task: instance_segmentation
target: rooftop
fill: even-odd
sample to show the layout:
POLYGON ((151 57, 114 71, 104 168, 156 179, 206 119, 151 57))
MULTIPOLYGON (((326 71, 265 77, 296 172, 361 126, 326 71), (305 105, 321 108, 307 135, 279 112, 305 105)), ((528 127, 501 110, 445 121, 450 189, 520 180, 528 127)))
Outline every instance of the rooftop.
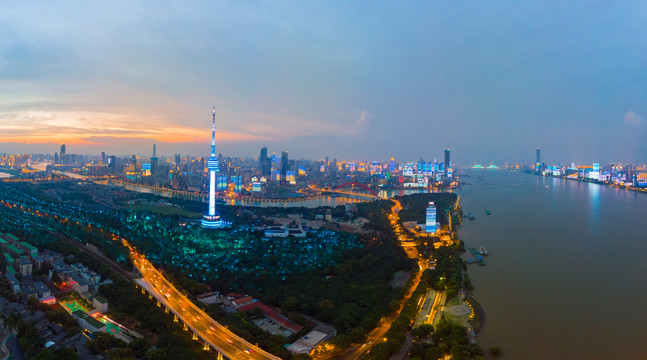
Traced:
POLYGON ((20 242, 20 244, 31 251, 35 250, 39 250, 37 248, 32 245, 28 243, 23 241, 24 242, 20 242))
POLYGON ((82 310, 77 310, 73 312, 73 315, 84 320, 89 324, 94 327, 98 329, 103 327, 106 325, 99 321, 83 312, 82 310))
POLYGON ((13 241, 17 241, 20 239, 14 235, 9 233, 5 233, 4 235, 7 239, 8 238, 13 241))
POLYGON ((267 317, 269 317, 275 321, 280 323, 284 326, 295 332, 299 332, 303 327, 282 316, 277 310, 273 309, 259 301, 256 301, 249 304, 239 307, 237 311, 243 312, 252 310, 258 308, 265 313, 267 317))
POLYGON ((8 265, 7 268, 7 270, 10 274, 15 275, 17 274, 17 272, 13 267, 13 266, 8 265))
POLYGON ((10 244, 8 245, 7 246, 8 249, 16 254, 22 254, 22 251, 13 245, 10 244))

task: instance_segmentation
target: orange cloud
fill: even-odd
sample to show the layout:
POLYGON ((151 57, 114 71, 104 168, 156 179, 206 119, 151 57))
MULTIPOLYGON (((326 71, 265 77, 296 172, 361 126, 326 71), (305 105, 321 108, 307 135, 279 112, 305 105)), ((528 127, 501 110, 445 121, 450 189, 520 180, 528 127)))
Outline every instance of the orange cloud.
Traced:
MULTIPOLYGON (((103 139, 107 138, 138 139, 145 139, 171 143, 184 143, 207 142, 211 137, 210 127, 198 128, 167 123, 164 119, 98 112, 14 112, 10 113, 0 113, 0 133, 3 133, 3 142, 28 143, 60 143, 84 145, 106 145, 103 139)), ((261 140, 266 137, 246 133, 225 131, 217 131, 215 139, 219 142, 261 140)))

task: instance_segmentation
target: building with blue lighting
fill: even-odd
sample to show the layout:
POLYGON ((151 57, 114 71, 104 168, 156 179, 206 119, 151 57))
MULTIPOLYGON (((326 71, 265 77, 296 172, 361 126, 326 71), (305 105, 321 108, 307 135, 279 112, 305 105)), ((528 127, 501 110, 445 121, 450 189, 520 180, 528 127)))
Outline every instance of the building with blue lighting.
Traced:
POLYGON ((434 204, 434 202, 430 202, 428 207, 427 208, 426 213, 426 217, 425 232, 428 233, 434 233, 437 231, 436 212, 436 208, 434 204))
POLYGON ((208 211, 204 216, 202 220, 202 226, 205 228, 221 228, 223 224, 220 214, 216 211, 215 206, 216 177, 216 173, 219 172, 219 166, 218 159, 215 154, 215 107, 213 110, 212 137, 211 153, 207 163, 207 167, 209 171, 209 206, 208 211))

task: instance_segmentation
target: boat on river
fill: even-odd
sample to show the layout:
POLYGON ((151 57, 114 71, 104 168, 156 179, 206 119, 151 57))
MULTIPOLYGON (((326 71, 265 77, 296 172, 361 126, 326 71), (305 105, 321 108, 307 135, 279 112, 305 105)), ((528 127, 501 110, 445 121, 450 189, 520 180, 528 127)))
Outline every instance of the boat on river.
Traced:
POLYGON ((487 248, 484 246, 480 246, 478 250, 479 254, 483 255, 484 256, 488 256, 489 253, 488 252, 487 248))
POLYGON ((476 248, 469 248, 469 250, 474 258, 474 261, 480 265, 481 266, 485 266, 485 262, 483 257, 476 248))
POLYGON ((471 212, 469 212, 468 215, 468 219, 470 220, 474 220, 475 218, 471 212))
POLYGON ((485 209, 487 210, 485 211, 487 215, 490 215, 491 213, 489 209, 485 209))

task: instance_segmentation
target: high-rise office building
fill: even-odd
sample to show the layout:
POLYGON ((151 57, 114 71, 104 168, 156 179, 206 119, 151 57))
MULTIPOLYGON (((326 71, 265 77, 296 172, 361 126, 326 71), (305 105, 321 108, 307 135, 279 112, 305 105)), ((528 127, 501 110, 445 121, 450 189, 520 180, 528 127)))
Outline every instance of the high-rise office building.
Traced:
POLYGON ((110 173, 113 174, 115 173, 116 169, 116 156, 114 155, 110 155, 108 158, 108 168, 110 173))
POLYGON ((101 152, 101 162, 104 163, 105 163, 105 152, 101 152))
POLYGON ((268 158, 267 153, 267 147, 263 147, 262 149, 261 147, 260 155, 258 160, 259 164, 259 168, 261 172, 261 175, 264 176, 270 175, 270 169, 271 165, 268 158))
POLYGON ((156 155, 156 144, 154 144, 153 147, 153 155, 150 160, 151 160, 150 165, 150 170, 151 174, 156 174, 158 167, 158 159, 156 155))
POLYGON ((436 208, 434 202, 429 202, 429 206, 427 207, 426 214, 425 232, 428 233, 435 233, 437 229, 436 216, 436 208))
POLYGON ((59 156, 57 152, 55 152, 54 157, 54 164, 59 164, 60 162, 59 156))
POLYGON ((213 110, 212 135, 211 155, 207 161, 207 167, 209 171, 209 206, 207 214, 205 214, 202 220, 202 226, 205 228, 218 228, 222 227, 222 221, 219 212, 216 211, 215 206, 216 176, 216 174, 219 170, 218 159, 215 154, 215 107, 213 110))
POLYGON ((281 155, 281 164, 280 162, 281 170, 281 180, 285 182, 286 178, 287 172, 289 168, 288 151, 283 151, 281 155))
POLYGON ((60 155, 59 160, 60 158, 60 164, 66 164, 66 146, 65 144, 61 144, 60 149, 60 155))
POLYGON ((450 175, 451 162, 450 161, 450 150, 448 147, 444 152, 444 172, 445 178, 448 178, 450 175))
POLYGON ((537 148, 536 151, 536 164, 540 164, 541 162, 541 153, 540 148, 537 148))

